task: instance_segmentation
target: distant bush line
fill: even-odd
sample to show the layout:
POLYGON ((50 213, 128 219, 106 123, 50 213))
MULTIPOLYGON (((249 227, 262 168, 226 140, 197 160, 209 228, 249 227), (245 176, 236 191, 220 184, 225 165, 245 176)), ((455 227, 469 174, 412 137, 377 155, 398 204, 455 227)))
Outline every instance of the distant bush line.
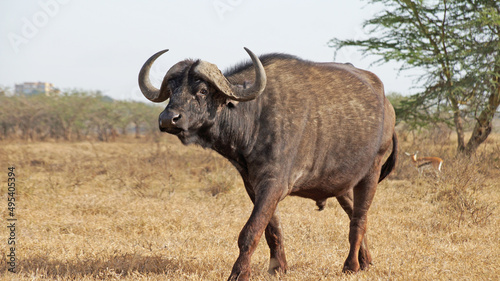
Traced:
POLYGON ((116 101, 97 92, 89 92, 73 91, 54 96, 37 95, 29 96, 12 96, 0 95, 0 139, 49 140, 65 140, 69 141, 91 139, 103 141, 110 141, 119 135, 129 135, 138 137, 145 136, 151 137, 158 134, 157 118, 161 108, 156 105, 132 101, 116 101))

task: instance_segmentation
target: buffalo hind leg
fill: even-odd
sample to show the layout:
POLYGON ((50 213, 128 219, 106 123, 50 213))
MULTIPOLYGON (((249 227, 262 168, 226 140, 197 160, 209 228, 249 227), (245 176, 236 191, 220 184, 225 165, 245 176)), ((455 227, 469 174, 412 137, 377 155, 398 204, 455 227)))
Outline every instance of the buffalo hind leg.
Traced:
POLYGON ((238 245, 240 252, 238 258, 234 264, 228 280, 248 281, 250 276, 250 260, 253 253, 257 246, 261 236, 271 220, 275 212, 276 208, 281 196, 281 190, 268 182, 262 183, 257 186, 253 210, 247 222, 240 233, 238 240, 238 245))
POLYGON ((356 272, 361 269, 360 262, 359 263, 360 258, 359 254, 366 230, 367 226, 367 213, 373 199, 375 193, 378 180, 378 173, 373 173, 362 180, 353 188, 353 208, 352 217, 350 223, 349 238, 350 248, 348 256, 344 264, 343 272, 356 272))
MULTIPOLYGON (((358 258, 359 264, 361 270, 367 270, 372 262, 371 255, 368 248, 368 242, 366 232, 359 249, 358 258)), ((350 220, 352 219, 353 207, 353 194, 352 190, 346 194, 342 196, 336 197, 341 206, 347 214, 350 220)))
POLYGON ((284 250, 282 233, 280 225, 280 221, 277 208, 265 230, 265 237, 268 245, 270 249, 270 256, 269 273, 273 275, 277 273, 286 273, 287 269, 287 265, 286 258, 284 250))

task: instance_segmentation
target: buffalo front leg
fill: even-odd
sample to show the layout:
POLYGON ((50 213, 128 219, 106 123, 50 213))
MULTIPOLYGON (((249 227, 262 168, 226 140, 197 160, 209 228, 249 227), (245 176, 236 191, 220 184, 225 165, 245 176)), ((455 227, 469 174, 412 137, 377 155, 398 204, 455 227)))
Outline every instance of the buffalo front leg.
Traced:
POLYGON ((275 186, 268 184, 264 185, 259 185, 256 190, 255 195, 254 207, 251 215, 241 232, 238 239, 238 244, 240 252, 238 258, 233 266, 231 274, 227 280, 236 280, 245 281, 249 280, 250 274, 250 262, 251 256, 255 250, 262 234, 270 222, 274 214, 281 195, 280 189, 275 186))
MULTIPOLYGON (((368 248, 368 242, 366 233, 365 232, 359 251, 358 256, 358 260, 361 270, 365 270, 369 268, 369 266, 372 262, 371 255, 368 248)), ((336 198, 344 210, 347 214, 350 220, 352 219, 353 209, 353 194, 352 190, 344 195, 336 198)))
POLYGON ((283 240, 282 233, 280 225, 280 221, 277 208, 265 230, 265 237, 268 245, 270 249, 270 256, 269 273, 273 275, 277 273, 286 273, 287 269, 287 264, 283 244, 283 240))
POLYGON ((369 257, 360 257, 359 255, 363 242, 367 227, 367 213, 373 199, 376 189, 378 177, 372 176, 368 176, 355 186, 353 190, 353 209, 350 224, 349 238, 350 248, 348 256, 344 264, 343 272, 356 272, 360 270, 360 259, 371 258, 369 257))

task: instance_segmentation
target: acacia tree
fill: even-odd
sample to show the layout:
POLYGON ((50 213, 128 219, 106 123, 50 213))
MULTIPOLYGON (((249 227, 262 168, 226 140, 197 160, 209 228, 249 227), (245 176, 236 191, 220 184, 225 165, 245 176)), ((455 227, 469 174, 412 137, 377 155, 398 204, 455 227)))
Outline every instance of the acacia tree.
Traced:
POLYGON ((349 46, 360 47, 365 54, 381 56, 377 63, 392 61, 402 62, 401 70, 416 68, 424 69, 424 73, 418 81, 423 82, 424 90, 406 99, 396 110, 400 118, 417 122, 447 122, 455 127, 458 137, 457 151, 469 154, 474 153, 480 144, 484 142, 491 132, 493 118, 500 104, 500 0, 369 0, 371 4, 381 3, 386 8, 372 19, 365 21, 363 26, 374 36, 365 40, 345 40, 333 39, 328 43, 332 47, 338 49, 349 46), (467 117, 472 117, 474 127, 471 138, 465 144, 464 123, 467 117))

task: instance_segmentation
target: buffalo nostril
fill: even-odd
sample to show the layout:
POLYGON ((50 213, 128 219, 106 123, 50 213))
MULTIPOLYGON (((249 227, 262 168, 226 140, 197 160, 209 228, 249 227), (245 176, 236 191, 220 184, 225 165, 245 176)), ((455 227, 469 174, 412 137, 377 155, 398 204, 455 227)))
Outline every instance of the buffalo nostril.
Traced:
POLYGON ((178 114, 174 116, 173 117, 171 120, 172 124, 176 124, 181 118, 181 116, 182 115, 178 114))

